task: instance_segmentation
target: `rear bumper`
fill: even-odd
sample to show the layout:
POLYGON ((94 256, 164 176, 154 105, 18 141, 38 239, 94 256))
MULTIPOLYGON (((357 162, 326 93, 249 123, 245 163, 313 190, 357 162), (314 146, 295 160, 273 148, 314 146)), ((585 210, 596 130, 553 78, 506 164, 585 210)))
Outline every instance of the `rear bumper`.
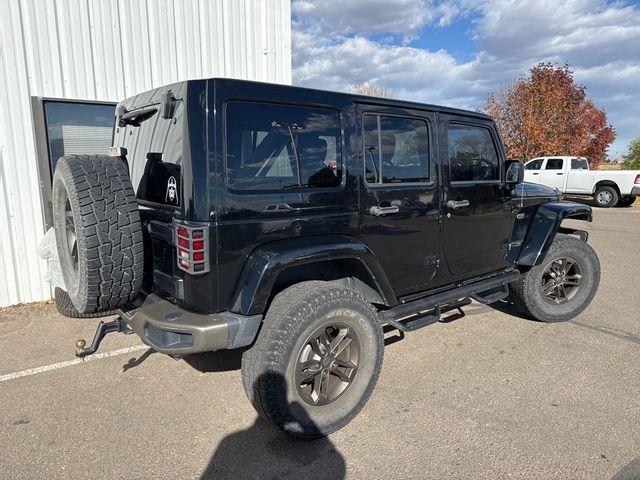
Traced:
POLYGON ((640 186, 634 186, 631 190, 631 195, 636 196, 640 196, 640 186))
POLYGON ((120 313, 122 320, 140 337, 143 342, 159 352, 177 356, 182 356, 194 353, 243 347, 252 343, 255 338, 262 319, 262 315, 245 316, 227 312, 212 314, 201 314, 185 310, 166 300, 152 293, 147 297, 143 305, 137 309, 120 313))

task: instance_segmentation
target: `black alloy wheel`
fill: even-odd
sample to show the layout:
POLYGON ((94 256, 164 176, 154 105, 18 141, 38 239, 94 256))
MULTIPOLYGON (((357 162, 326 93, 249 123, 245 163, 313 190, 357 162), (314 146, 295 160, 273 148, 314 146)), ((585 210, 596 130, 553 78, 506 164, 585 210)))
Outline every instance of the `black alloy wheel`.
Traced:
POLYGON ((345 426, 357 415, 372 394, 382 366, 384 341, 378 313, 374 306, 358 292, 325 281, 308 281, 292 285, 276 295, 269 308, 261 329, 253 346, 242 355, 242 378, 245 391, 253 406, 263 418, 294 438, 312 440, 329 434, 345 426))
POLYGON ((547 322, 565 321, 574 318, 587 308, 596 294, 600 280, 601 269, 597 255, 590 245, 570 235, 557 234, 542 262, 523 272, 518 280, 509 285, 511 302, 525 315, 536 320, 547 322))
POLYGON ((360 343, 354 330, 345 324, 332 324, 327 326, 323 326, 314 331, 304 343, 299 353, 296 368, 296 385, 301 398, 310 405, 321 406, 331 403, 343 394, 350 385, 357 372, 360 353, 360 343))
POLYGON ((582 269, 579 263, 575 258, 556 258, 547 265, 542 276, 541 286, 542 292, 546 301, 553 304, 558 305, 565 303, 575 297, 580 290, 582 278, 582 269))
POLYGON ((76 231, 75 224, 71 204, 67 197, 65 204, 65 222, 66 244, 67 249, 70 256, 72 266, 75 273, 77 276, 78 270, 78 253, 76 231))

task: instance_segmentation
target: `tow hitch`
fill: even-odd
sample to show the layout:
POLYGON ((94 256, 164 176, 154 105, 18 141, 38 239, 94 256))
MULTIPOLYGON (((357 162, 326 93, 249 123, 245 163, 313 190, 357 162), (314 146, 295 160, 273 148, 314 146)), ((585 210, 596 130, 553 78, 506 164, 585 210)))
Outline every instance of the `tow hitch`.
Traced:
POLYGON ((86 344, 86 339, 80 339, 76 341, 76 356, 81 358, 95 353, 106 334, 113 332, 117 332, 130 331, 128 326, 119 316, 116 320, 109 322, 100 321, 97 329, 91 344, 88 348, 85 348, 86 344))

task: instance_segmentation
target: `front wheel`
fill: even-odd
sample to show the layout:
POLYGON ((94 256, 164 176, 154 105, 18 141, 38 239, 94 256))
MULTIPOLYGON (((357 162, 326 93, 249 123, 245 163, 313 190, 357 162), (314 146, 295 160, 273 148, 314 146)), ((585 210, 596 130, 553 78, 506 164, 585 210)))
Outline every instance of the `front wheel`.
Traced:
POLYGON ((262 417, 292 437, 307 440, 325 436, 341 428, 351 421, 363 407, 372 393, 380 372, 383 358, 383 337, 376 310, 357 292, 325 282, 314 281, 301 283, 288 288, 275 297, 269 309, 258 337, 252 348, 244 353, 242 360, 242 378, 246 394, 255 408, 262 417))
POLYGON ((585 310, 595 296, 599 284, 601 271, 598 257, 589 245, 571 236, 558 234, 553 242, 542 263, 523 273, 517 281, 510 284, 511 300, 525 314, 540 321, 551 322, 570 320, 585 310))

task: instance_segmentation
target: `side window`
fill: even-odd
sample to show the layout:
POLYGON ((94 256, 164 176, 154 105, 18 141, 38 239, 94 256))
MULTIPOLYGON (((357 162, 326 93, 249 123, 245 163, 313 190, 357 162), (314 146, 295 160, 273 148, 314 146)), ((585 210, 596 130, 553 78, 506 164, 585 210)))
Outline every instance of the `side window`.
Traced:
POLYGON ((545 170, 562 170, 563 166, 563 159, 553 158, 552 159, 548 159, 545 168, 545 170))
POLYGON ((172 119, 166 119, 156 112, 143 121, 139 126, 129 125, 118 128, 119 136, 115 141, 117 145, 127 148, 129 152, 128 156, 131 180, 135 190, 137 199, 152 203, 179 208, 182 204, 182 192, 183 135, 184 107, 183 102, 177 102, 172 119))
POLYGON ((230 187, 237 190, 270 190, 336 187, 341 183, 342 173, 339 113, 329 109, 242 102, 229 102, 226 108, 226 131, 227 135, 226 168, 227 180, 230 187))
POLYGON ((576 170, 588 170, 588 161, 584 158, 572 158, 571 161, 571 169, 576 170))
POLYGON ((537 160, 534 160, 529 162, 525 165, 525 169, 528 170, 540 170, 543 162, 542 158, 537 160))
POLYGON ((412 118, 367 114, 363 118, 364 134, 365 178, 368 184, 425 182, 429 180, 429 154, 428 129, 426 121, 412 118))
POLYGON ((500 180, 499 158, 489 130, 483 127, 449 124, 448 129, 448 142, 451 182, 464 181, 487 181, 500 180))

